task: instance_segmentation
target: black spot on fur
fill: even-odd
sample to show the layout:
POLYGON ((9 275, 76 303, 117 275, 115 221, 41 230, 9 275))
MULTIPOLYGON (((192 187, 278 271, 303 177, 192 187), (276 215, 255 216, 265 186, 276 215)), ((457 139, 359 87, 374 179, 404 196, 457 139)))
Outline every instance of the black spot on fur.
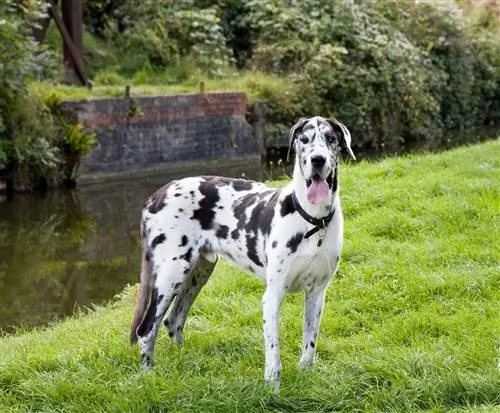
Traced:
POLYGON ((183 194, 179 193, 176 193, 175 192, 174 197, 179 197, 183 194))
POLYGON ((200 193, 205 196, 198 203, 200 208, 194 211, 193 216, 191 219, 195 219, 199 221, 202 228, 206 230, 213 228, 213 222, 215 215, 215 211, 214 211, 216 204, 220 199, 217 187, 213 183, 209 182, 201 182, 199 188, 200 193))
POLYGON ((193 251, 193 249, 192 247, 188 249, 186 253, 178 257, 181 259, 183 259, 189 263, 191 262, 192 255, 193 251))
POLYGON ((239 233, 238 229, 236 229, 231 232, 231 237, 233 240, 237 240, 239 237, 239 233))
POLYGON ((315 348, 315 342, 313 341, 311 341, 310 344, 311 347, 314 348, 315 348))
POLYGON ((187 245, 188 243, 188 237, 185 235, 184 234, 181 238, 181 242, 179 246, 182 247, 187 245))
POLYGON ((246 237, 247 252, 247 256, 257 265, 261 267, 263 267, 263 265, 257 253, 257 237, 248 235, 246 237))
POLYGON ((326 181, 329 187, 332 191, 332 192, 336 192, 338 188, 338 181, 337 172, 337 168, 335 168, 334 172, 327 177, 326 181))
POLYGON ((138 337, 144 337, 150 333, 154 325, 157 308, 158 300, 158 292, 157 288, 153 288, 150 299, 149 305, 147 309, 146 313, 142 321, 137 330, 138 337))
POLYGON ((149 262, 151 259, 151 252, 148 248, 148 251, 146 252, 144 258, 145 256, 145 260, 149 262))
MULTIPOLYGON (((247 232, 246 240, 247 244, 247 255, 255 264, 262 267, 263 265, 257 253, 257 245, 259 234, 268 235, 271 230, 271 225, 274 215, 274 208, 277 202, 279 195, 279 191, 272 191, 273 195, 269 200, 263 200, 254 207, 248 222, 244 227, 247 232), (250 232, 254 235, 249 235, 250 232)), ((255 200, 260 194, 252 194, 255 200)), ((240 226, 241 218, 238 223, 238 227, 240 226)))
POLYGON ((277 241, 276 240, 272 242, 272 248, 276 248, 277 244, 277 241))
MULTIPOLYGON (((259 205, 263 204, 257 216, 252 215, 249 225, 250 227, 255 220, 257 220, 257 226, 264 235, 269 235, 271 231, 271 226, 274 215, 274 209, 278 200, 279 196, 279 192, 276 190, 268 201, 262 201, 259 205)), ((254 211, 258 208, 256 207, 254 211)))
POLYGON ((304 234, 301 232, 299 232, 297 233, 289 239, 286 245, 290 250, 291 253, 295 253, 296 252, 298 247, 303 239, 304 234))
POLYGON ((216 237, 220 238, 227 239, 229 230, 229 227, 225 225, 221 225, 216 232, 216 237))
POLYGON ((154 238, 152 242, 151 247, 153 249, 157 246, 162 243, 166 240, 166 238, 165 234, 159 234, 154 238))
POLYGON ((219 210, 223 210, 224 208, 225 207, 221 205, 217 207, 219 210))
POLYGON ((239 179, 235 179, 232 183, 233 188, 237 191, 240 191, 251 190, 253 186, 252 182, 247 180, 239 179))
POLYGON ((167 194, 168 189, 171 183, 164 186, 159 189, 149 198, 147 202, 148 206, 148 210, 151 214, 155 214, 162 210, 166 205, 165 199, 167 194))
MULTIPOLYGON (((251 205, 255 203, 258 199, 257 195, 255 193, 251 193, 244 196, 239 200, 238 204, 233 207, 233 213, 234 217, 238 220, 237 229, 241 230, 241 229, 245 228, 246 222, 246 216, 245 212, 251 205)), ((237 238, 232 238, 235 239, 237 238)))
POLYGON ((291 194, 288 194, 281 202, 281 208, 280 212, 282 217, 286 216, 286 215, 295 213, 296 209, 293 203, 291 194))
POLYGON ((179 208, 178 211, 180 213, 184 212, 184 209, 183 208, 179 208))

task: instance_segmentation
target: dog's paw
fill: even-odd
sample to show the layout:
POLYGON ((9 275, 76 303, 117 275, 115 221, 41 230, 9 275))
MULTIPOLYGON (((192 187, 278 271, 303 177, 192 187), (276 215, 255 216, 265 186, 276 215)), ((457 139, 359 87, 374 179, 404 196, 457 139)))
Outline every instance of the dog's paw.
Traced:
POLYGON ((273 391, 277 394, 279 393, 280 387, 281 382, 279 378, 274 378, 276 379, 265 379, 266 387, 273 391))
POLYGON ((148 354, 141 354, 140 359, 140 366, 141 370, 146 371, 152 370, 152 369, 154 366, 154 362, 152 356, 148 354))
POLYGON ((270 368, 266 366, 266 369, 264 377, 266 384, 271 388, 273 388, 276 393, 278 393, 280 388, 281 366, 280 362, 279 364, 275 366, 270 368))
POLYGON ((305 355, 303 355, 299 361, 299 367, 302 369, 310 369, 313 367, 314 363, 314 356, 311 356, 307 354, 305 355))

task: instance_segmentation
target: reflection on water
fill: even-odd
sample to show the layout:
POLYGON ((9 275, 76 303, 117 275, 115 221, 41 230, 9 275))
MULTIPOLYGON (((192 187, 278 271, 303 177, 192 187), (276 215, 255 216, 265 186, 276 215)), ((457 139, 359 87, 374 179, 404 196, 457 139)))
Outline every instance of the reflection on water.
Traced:
MULTIPOLYGON (((140 209, 145 199, 157 188, 177 176, 163 176, 139 181, 129 180, 124 182, 81 188, 75 191, 57 191, 42 195, 18 195, 11 202, 0 204, 0 332, 11 332, 18 326, 33 326, 42 324, 70 314, 77 308, 94 304, 103 304, 123 289, 126 284, 138 282, 140 245, 139 234, 140 209)), ((255 171, 244 171, 250 179, 262 179, 261 165, 255 165, 255 171)), ((242 170, 226 171, 222 175, 240 177, 242 170)), ((194 170, 193 174, 202 173, 194 170)))

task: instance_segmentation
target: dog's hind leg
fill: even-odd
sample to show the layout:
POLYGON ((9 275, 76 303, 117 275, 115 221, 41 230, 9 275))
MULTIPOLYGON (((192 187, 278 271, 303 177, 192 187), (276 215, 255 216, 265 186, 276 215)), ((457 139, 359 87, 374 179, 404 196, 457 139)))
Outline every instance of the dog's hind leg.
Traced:
POLYGON ((206 259, 202 256, 188 278, 184 283, 174 302, 172 309, 165 320, 164 323, 170 337, 180 346, 183 341, 183 331, 188 314, 193 304, 201 290, 207 282, 211 275, 216 264, 216 260, 212 262, 206 259))
POLYGON ((182 290, 183 285, 187 279, 193 265, 197 261, 198 253, 196 253, 191 248, 189 254, 185 254, 183 259, 178 259, 178 257, 164 258, 166 254, 159 254, 152 267, 156 274, 147 309, 143 318, 137 329, 137 335, 140 352, 141 368, 148 369, 153 366, 153 361, 154 347, 159 327, 168 309, 176 295, 182 290))
POLYGON ((322 288, 313 292, 306 292, 305 300, 303 331, 302 354, 299 363, 300 368, 305 368, 310 366, 314 363, 316 348, 316 342, 319 329, 320 321, 324 303, 326 288, 322 288))

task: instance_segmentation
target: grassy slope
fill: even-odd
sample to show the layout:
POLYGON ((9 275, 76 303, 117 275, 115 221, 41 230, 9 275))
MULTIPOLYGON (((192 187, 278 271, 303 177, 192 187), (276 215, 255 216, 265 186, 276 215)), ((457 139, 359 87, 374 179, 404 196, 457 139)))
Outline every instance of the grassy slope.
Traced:
POLYGON ((433 411, 500 411, 500 323, 500 277, 497 241, 498 229, 499 141, 438 154, 415 156, 341 168, 342 195, 346 219, 346 238, 341 273, 329 291, 318 344, 319 360, 314 371, 303 373, 296 366, 300 352, 302 296, 289 296, 284 304, 281 334, 284 372, 281 394, 275 396, 262 385, 263 353, 260 325, 260 283, 223 262, 197 301, 186 329, 184 348, 177 349, 162 330, 157 346, 157 366, 153 372, 139 373, 136 349, 126 343, 135 290, 131 287, 113 304, 46 329, 0 338, 0 410, 97 412, 102 411, 242 411, 246 413, 261 411, 433 411))
POLYGON ((179 81, 167 71, 161 73, 151 74, 147 73, 143 76, 136 75, 134 79, 127 79, 119 77, 113 79, 113 84, 108 84, 104 76, 98 77, 95 81, 92 89, 83 87, 54 84, 41 82, 33 82, 30 86, 30 90, 46 95, 54 93, 66 100, 74 100, 110 97, 123 97, 125 93, 125 85, 131 85, 130 96, 189 93, 200 93, 200 83, 204 82, 204 92, 211 92, 231 91, 244 92, 249 100, 263 100, 280 97, 280 101, 286 103, 287 90, 290 86, 290 82, 283 78, 258 72, 228 72, 222 79, 212 79, 195 70, 189 77, 179 81))

